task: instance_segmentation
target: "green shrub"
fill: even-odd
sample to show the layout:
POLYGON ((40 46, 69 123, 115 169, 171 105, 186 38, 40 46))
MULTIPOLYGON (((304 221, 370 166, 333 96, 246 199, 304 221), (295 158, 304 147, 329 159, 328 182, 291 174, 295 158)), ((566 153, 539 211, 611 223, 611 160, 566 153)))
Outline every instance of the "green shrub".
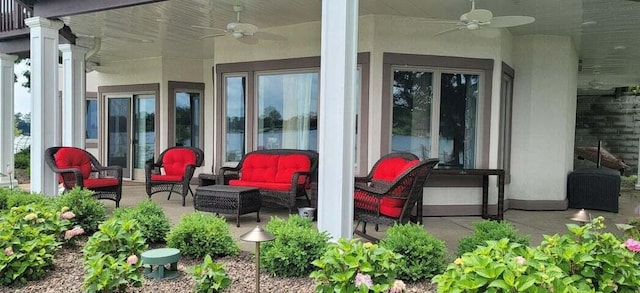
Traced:
POLYGON ((312 262, 318 269, 309 275, 316 281, 316 292, 387 292, 393 288, 396 293, 404 289, 404 282, 395 279, 398 268, 398 261, 402 256, 375 244, 361 242, 357 239, 349 240, 339 239, 337 243, 332 243, 328 245, 327 249, 320 259, 312 262))
POLYGON ((141 287, 142 283, 142 275, 140 270, 141 262, 139 259, 140 254, 148 248, 140 231, 140 227, 135 220, 130 220, 122 221, 115 218, 111 218, 99 226, 99 230, 89 238, 83 250, 83 255, 86 273, 82 289, 88 292, 110 292, 119 291, 123 292, 129 286, 141 287))
POLYGON ((14 156, 14 168, 17 169, 29 169, 30 167, 30 147, 21 150, 17 153, 14 156))
POLYGON ((150 200, 141 201, 135 208, 119 208, 114 210, 114 217, 122 220, 135 219, 139 224, 143 235, 147 241, 147 243, 155 243, 164 242, 167 234, 170 228, 170 222, 159 205, 150 200))
POLYGON ((529 246, 529 241, 528 237, 518 235, 517 230, 510 224, 504 221, 499 222, 497 221, 486 220, 474 223, 474 234, 470 236, 462 238, 458 244, 457 256, 460 256, 466 252, 474 251, 479 246, 486 245, 486 240, 499 240, 503 238, 507 238, 514 242, 529 246))
POLYGON ((193 277, 196 283, 194 290, 196 292, 220 292, 231 284, 231 280, 224 269, 224 265, 216 263, 211 259, 210 255, 206 255, 203 263, 199 264, 188 270, 188 271, 193 277))
POLYGON ((617 228, 623 231, 625 236, 629 238, 638 239, 640 239, 640 217, 633 217, 635 218, 630 218, 627 224, 616 224, 617 228))
POLYGON ((54 257, 54 251, 61 245, 64 240, 82 233, 76 229, 65 231, 70 226, 70 222, 61 216, 62 212, 54 210, 51 206, 40 204, 30 204, 12 208, 0 216, 0 255, 0 283, 5 285, 17 282, 22 283, 41 278, 45 273, 47 268, 52 265, 54 257))
POLYGON ((633 190, 638 181, 638 176, 636 175, 633 175, 629 176, 621 176, 621 189, 629 189, 633 190))
POLYGON ((640 285, 640 242, 629 238, 624 244, 611 233, 604 233, 604 218, 600 217, 583 226, 568 223, 567 227, 570 233, 562 235, 545 236, 540 246, 532 248, 513 242, 505 238, 498 241, 488 241, 486 245, 465 254, 449 265, 444 273, 434 277, 433 282, 438 284, 438 292, 636 292, 640 285))
POLYGON ((3 209, 9 209, 13 207, 24 206, 30 204, 42 204, 46 205, 53 206, 53 199, 50 197, 42 194, 36 193, 31 193, 17 189, 10 189, 0 188, 0 194, 4 194, 6 199, 3 205, 3 209))
POLYGON ((179 249, 183 255, 188 255, 196 257, 203 257, 208 254, 215 257, 219 256, 236 255, 239 251, 239 247, 232 237, 227 225, 225 219, 198 211, 182 217, 180 221, 167 235, 167 246, 179 249))
POLYGON ((73 223, 80 226, 85 229, 88 236, 98 230, 98 225, 102 222, 106 220, 106 210, 105 205, 93 197, 91 191, 86 189, 82 189, 78 187, 76 187, 59 196, 56 200, 56 204, 59 208, 68 207, 72 207, 76 217, 73 219, 73 223))
POLYGON ((296 276, 307 276, 314 268, 312 261, 318 259, 325 251, 329 237, 326 232, 320 232, 312 226, 311 220, 297 215, 291 215, 286 221, 281 218, 273 217, 266 226, 266 230, 275 235, 275 240, 261 243, 261 266, 267 271, 276 276, 283 276, 287 277, 296 276))
POLYGON ((399 278, 405 280, 410 280, 415 281, 423 279, 430 279, 435 275, 443 272, 445 268, 446 256, 447 250, 444 241, 440 240, 429 234, 424 230, 423 226, 411 223, 401 225, 395 225, 389 228, 386 233, 386 237, 380 241, 380 246, 387 248, 404 257, 399 260, 399 278))

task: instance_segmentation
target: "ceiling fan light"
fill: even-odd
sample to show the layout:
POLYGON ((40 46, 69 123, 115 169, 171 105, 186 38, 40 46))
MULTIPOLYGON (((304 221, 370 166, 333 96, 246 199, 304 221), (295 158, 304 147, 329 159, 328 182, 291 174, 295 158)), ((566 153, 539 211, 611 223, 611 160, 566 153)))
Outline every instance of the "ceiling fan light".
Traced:
POLYGON ((470 23, 467 24, 467 29, 472 30, 478 29, 479 28, 479 24, 474 22, 470 23))
POLYGON ((241 32, 238 32, 236 31, 232 33, 232 36, 237 39, 239 39, 243 37, 245 35, 241 32))

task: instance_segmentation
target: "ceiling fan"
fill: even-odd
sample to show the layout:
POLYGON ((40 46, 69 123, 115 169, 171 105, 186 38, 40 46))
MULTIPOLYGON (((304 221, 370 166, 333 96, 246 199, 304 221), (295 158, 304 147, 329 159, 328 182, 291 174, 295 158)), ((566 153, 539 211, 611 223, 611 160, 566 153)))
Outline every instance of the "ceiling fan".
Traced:
MULTIPOLYGON (((502 28, 513 27, 533 23, 536 18, 529 16, 493 16, 493 14, 490 10, 482 9, 475 9, 475 0, 471 0, 471 10, 468 12, 461 15, 458 21, 453 22, 457 26, 437 33, 435 35, 439 35, 459 30, 467 29, 468 30, 474 30, 487 27, 492 28, 502 28)), ((445 21, 448 23, 453 23, 449 21, 445 21)))
POLYGON ((198 25, 192 25, 193 28, 198 28, 207 30, 220 31, 220 33, 210 34, 199 37, 203 39, 221 36, 229 35, 241 41, 248 43, 253 43, 257 42, 257 38, 271 40, 283 40, 284 37, 274 34, 260 31, 256 25, 248 23, 241 22, 240 15, 244 10, 244 6, 241 4, 237 4, 233 6, 234 13, 236 11, 236 22, 232 22, 227 24, 225 29, 198 25))

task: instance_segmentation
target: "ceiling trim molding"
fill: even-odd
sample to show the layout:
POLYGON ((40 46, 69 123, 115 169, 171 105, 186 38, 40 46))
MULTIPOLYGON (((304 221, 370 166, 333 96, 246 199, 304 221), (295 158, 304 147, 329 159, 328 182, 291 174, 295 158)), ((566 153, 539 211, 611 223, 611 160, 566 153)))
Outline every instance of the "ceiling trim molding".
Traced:
POLYGON ((49 18, 53 18, 100 11, 108 10, 127 7, 146 4, 167 1, 165 0, 84 0, 80 1, 74 0, 49 0, 45 1, 38 1, 34 3, 34 16, 39 16, 49 18))

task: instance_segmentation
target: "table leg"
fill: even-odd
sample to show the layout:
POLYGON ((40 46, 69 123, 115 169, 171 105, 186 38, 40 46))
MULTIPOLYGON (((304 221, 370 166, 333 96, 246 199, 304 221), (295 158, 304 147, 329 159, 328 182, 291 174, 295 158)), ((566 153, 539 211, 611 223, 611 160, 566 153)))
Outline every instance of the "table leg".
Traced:
POLYGON ((488 184, 489 180, 488 179, 488 175, 483 175, 482 177, 483 181, 482 186, 483 186, 482 195, 482 218, 485 219, 489 218, 488 211, 488 184))
POLYGON ((503 175, 498 175, 498 181, 499 179, 498 186, 498 220, 503 220, 504 206, 504 186, 505 176, 503 175))
POLYGON ((417 223, 421 225, 423 224, 423 199, 422 194, 418 199, 417 203, 416 204, 416 211, 417 223))

